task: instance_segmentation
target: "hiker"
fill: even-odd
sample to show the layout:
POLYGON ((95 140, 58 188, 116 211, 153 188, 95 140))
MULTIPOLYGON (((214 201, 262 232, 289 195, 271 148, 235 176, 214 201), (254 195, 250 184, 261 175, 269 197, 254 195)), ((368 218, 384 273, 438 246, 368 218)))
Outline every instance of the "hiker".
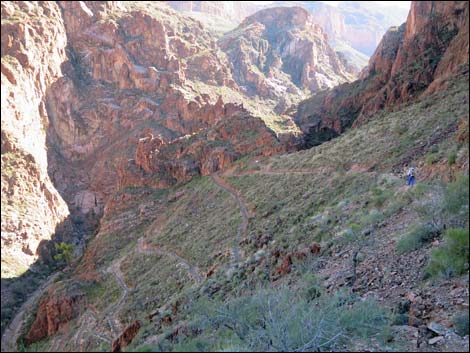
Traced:
POLYGON ((408 186, 413 186, 415 182, 415 171, 414 167, 410 167, 407 172, 408 182, 408 186))

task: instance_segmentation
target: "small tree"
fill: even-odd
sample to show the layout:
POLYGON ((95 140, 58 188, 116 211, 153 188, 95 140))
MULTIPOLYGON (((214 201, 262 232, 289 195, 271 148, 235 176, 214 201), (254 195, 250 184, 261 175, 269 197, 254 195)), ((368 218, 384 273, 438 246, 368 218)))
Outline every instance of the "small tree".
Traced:
POLYGON ((73 244, 69 244, 64 242, 62 242, 59 244, 55 243, 55 249, 57 253, 58 254, 54 255, 54 260, 59 261, 64 261, 68 264, 70 264, 72 260, 73 256, 74 247, 73 244))

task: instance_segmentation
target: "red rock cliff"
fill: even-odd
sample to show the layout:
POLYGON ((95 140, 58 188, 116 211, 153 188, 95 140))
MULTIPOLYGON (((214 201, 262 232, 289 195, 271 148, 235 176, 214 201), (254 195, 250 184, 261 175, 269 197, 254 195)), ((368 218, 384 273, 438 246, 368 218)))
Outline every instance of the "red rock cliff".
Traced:
POLYGON ((335 136, 351 125, 357 126, 367 121, 378 111, 411 100, 436 89, 452 76, 468 72, 468 2, 461 1, 443 2, 413 2, 406 24, 397 28, 391 28, 384 37, 370 60, 367 68, 361 75, 358 81, 336 87, 329 92, 319 94, 301 103, 295 115, 295 119, 307 136, 307 144, 314 145, 335 136))

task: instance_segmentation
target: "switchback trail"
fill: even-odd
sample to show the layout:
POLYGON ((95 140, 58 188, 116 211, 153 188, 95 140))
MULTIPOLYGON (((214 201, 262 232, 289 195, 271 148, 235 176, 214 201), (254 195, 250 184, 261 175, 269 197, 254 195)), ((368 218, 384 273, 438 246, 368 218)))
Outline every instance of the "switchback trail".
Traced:
POLYGON ((24 322, 24 317, 25 313, 31 312, 32 308, 44 292, 54 281, 62 272, 58 272, 54 274, 35 291, 32 294, 28 300, 23 304, 10 324, 4 332, 1 341, 1 352, 12 352, 17 350, 17 346, 16 343, 20 335, 22 326, 24 322))
POLYGON ((123 292, 119 301, 114 307, 110 318, 107 319, 113 331, 118 334, 123 331, 123 326, 118 318, 118 314, 122 307, 129 293, 129 289, 125 283, 123 277, 120 267, 121 261, 125 258, 122 258, 112 264, 106 271, 110 273, 113 273, 119 286, 122 288, 123 292))
POLYGON ((217 174, 212 174, 211 177, 214 183, 224 190, 228 192, 235 200, 239 205, 240 210, 242 217, 242 221, 238 227, 234 246, 232 250, 234 263, 238 263, 240 260, 239 249, 239 245, 241 241, 246 234, 249 218, 250 218, 248 210, 244 201, 241 197, 239 191, 229 184, 217 174))
POLYGON ((145 241, 142 236, 138 241, 138 246, 137 248, 138 252, 145 254, 155 254, 159 255, 172 257, 178 261, 182 266, 186 268, 190 276, 194 281, 198 283, 202 282, 203 278, 204 278, 200 270, 197 266, 192 265, 187 261, 175 253, 174 252, 155 247, 150 246, 143 241, 145 241))

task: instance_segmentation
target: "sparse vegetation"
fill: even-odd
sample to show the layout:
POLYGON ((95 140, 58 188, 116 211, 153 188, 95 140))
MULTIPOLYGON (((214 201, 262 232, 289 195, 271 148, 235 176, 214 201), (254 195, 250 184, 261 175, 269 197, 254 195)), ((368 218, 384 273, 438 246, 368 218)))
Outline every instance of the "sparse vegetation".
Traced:
POLYGON ((455 314, 452 320, 453 324, 456 331, 459 335, 463 336, 470 335, 469 312, 468 310, 455 314))
POLYGON ((444 237, 444 244, 439 248, 432 251, 430 261, 426 270, 427 274, 433 277, 441 276, 447 278, 459 275, 469 270, 469 233, 468 229, 461 229, 455 228, 446 230, 444 237))
POLYGON ((447 156, 447 161, 450 167, 456 163, 457 157, 457 151, 458 150, 454 149, 450 151, 447 156))
POLYGON ((435 231, 429 226, 420 224, 414 226, 398 241, 397 245, 397 249, 398 253, 405 253, 410 252, 416 250, 420 248, 431 241, 436 235, 435 231))
POLYGON ((388 313, 373 302, 368 301, 362 302, 346 294, 338 294, 333 297, 321 296, 308 299, 293 293, 290 288, 279 291, 264 290, 250 296, 246 296, 226 302, 199 301, 195 308, 199 314, 189 325, 191 333, 181 337, 175 342, 160 342, 159 349, 174 351, 202 350, 241 351, 324 351, 341 349, 352 338, 366 340, 381 340, 389 321, 388 313))

